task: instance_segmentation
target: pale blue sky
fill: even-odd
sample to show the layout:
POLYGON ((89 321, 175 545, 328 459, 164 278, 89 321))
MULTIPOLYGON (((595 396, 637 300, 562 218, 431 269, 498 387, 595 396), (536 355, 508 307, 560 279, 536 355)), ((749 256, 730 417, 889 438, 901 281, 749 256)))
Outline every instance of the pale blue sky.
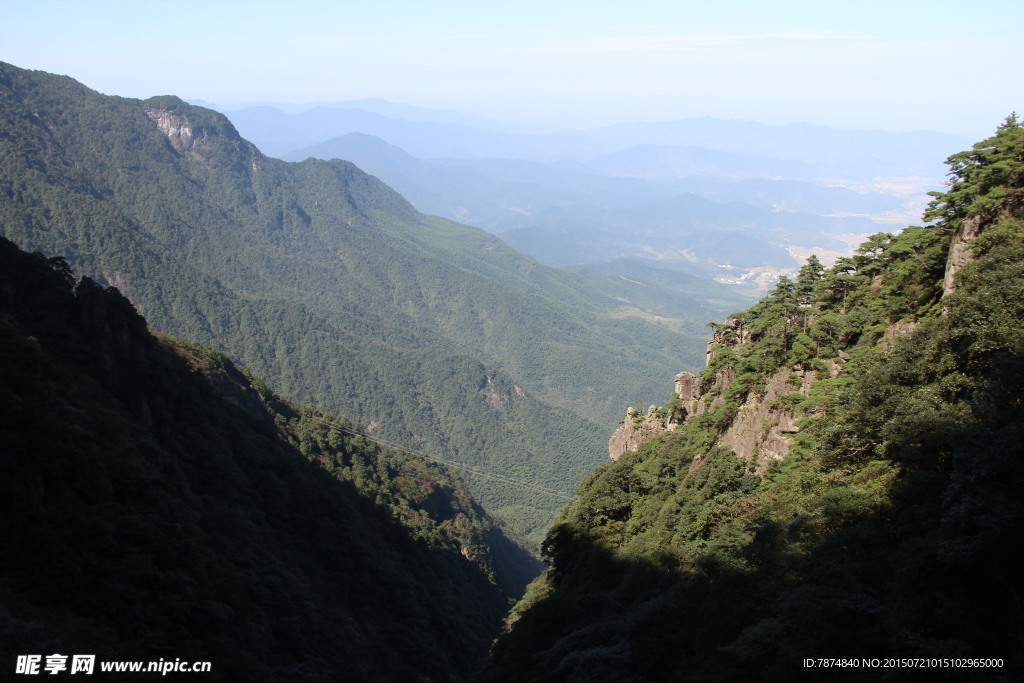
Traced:
POLYGON ((1018 0, 849 2, 650 2, 464 1, 257 2, 0 0, 0 59, 22 67, 67 74, 104 93, 135 97, 170 94, 228 105, 245 101, 309 102, 381 97, 397 102, 463 111, 484 116, 579 127, 631 120, 656 121, 707 115, 772 123, 808 122, 838 127, 894 130, 931 129, 984 138, 1011 110, 1020 109, 1024 86, 1019 54, 1024 42, 1024 4, 1018 0))

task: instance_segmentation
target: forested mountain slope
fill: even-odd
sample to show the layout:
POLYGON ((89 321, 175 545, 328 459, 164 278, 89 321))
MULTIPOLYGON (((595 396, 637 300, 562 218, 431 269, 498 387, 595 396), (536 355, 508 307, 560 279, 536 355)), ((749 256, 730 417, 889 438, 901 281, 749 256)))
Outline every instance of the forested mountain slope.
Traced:
POLYGON ((1024 609, 1019 598, 1019 540, 1024 530, 1024 418, 1024 127, 1013 115, 988 139, 949 159, 952 184, 930 205, 928 226, 875 236, 829 270, 811 258, 795 280, 783 280, 767 298, 719 326, 711 342, 708 366, 699 377, 680 375, 677 393, 659 412, 671 428, 589 476, 544 543, 550 570, 528 590, 494 649, 489 681, 571 681, 1018 680, 1024 675, 1024 609))
POLYGON ((64 260, 27 254, 0 237, 0 597, 0 648, 6 653, 95 653, 99 659, 211 661, 216 680, 465 680, 480 663, 508 605, 536 571, 532 557, 511 542, 473 500, 462 480, 441 466, 387 450, 345 432, 349 426, 326 413, 280 400, 260 381, 244 374, 219 351, 152 333, 124 296, 84 278, 77 286, 64 260))
POLYGON ((699 366, 706 307, 656 306, 630 300, 628 288, 644 285, 543 267, 484 232, 419 213, 386 186, 345 161, 288 163, 266 157, 240 137, 225 117, 167 96, 141 101, 100 95, 70 79, 0 64, 0 232, 24 248, 65 256, 76 271, 118 287, 156 329, 218 347, 268 380, 285 396, 316 404, 371 428, 376 436, 491 470, 535 488, 512 488, 488 478, 470 476, 470 485, 484 503, 521 533, 540 534, 563 500, 538 490, 537 485, 568 491, 598 463, 604 440, 596 425, 620 412, 623 405, 657 395, 659 379, 682 363, 699 366))

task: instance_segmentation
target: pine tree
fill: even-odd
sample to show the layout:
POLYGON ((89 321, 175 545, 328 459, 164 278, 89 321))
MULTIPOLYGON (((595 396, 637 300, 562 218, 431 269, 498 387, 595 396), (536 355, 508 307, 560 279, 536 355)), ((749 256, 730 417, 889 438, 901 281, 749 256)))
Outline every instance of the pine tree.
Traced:
POLYGON ((950 188, 946 193, 936 192, 929 193, 934 198, 924 216, 926 220, 938 222, 941 227, 956 230, 967 217, 977 216, 991 220, 999 210, 1011 216, 1021 216, 1021 200, 1024 195, 1024 122, 1018 120, 1016 113, 1012 113, 997 129, 995 135, 974 145, 972 149, 952 155, 947 160, 950 170, 950 188))

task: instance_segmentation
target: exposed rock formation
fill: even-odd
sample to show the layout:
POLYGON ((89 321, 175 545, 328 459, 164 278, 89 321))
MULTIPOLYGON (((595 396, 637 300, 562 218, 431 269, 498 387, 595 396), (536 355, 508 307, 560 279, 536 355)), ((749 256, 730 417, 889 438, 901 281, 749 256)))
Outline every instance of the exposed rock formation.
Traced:
POLYGON ((783 396, 797 393, 807 396, 813 383, 817 378, 815 370, 792 369, 786 368, 772 376, 763 391, 750 394, 738 410, 734 419, 719 441, 720 445, 731 449, 743 460, 755 462, 755 473, 762 474, 774 463, 782 460, 790 452, 790 443, 786 435, 798 432, 793 411, 780 400, 783 396))
POLYGON ((178 99, 170 96, 153 98, 146 102, 158 105, 145 108, 145 114, 167 138, 172 148, 181 155, 200 161, 205 160, 204 154, 209 154, 219 144, 227 143, 251 158, 254 171, 258 169, 257 157, 254 146, 242 139, 235 128, 223 117, 212 116, 207 112, 199 108, 194 108, 178 99))
POLYGON ((981 216, 974 216, 964 220, 952 240, 947 260, 943 285, 943 297, 951 294, 956 288, 956 276, 960 269, 974 259, 969 246, 969 242, 981 234, 985 226, 981 216))
POLYGON ((688 415, 694 414, 698 406, 698 402, 700 397, 699 382, 696 376, 688 372, 681 372, 675 376, 675 392, 679 403, 678 408, 669 415, 669 428, 673 429, 684 421, 688 415))
POLYGON ((663 417, 657 406, 652 405, 648 409, 646 416, 642 416, 635 408, 631 407, 627 410, 626 417, 621 427, 614 432, 609 442, 609 455, 612 460, 618 460, 624 452, 635 451, 646 441, 665 432, 666 430, 663 417))
POLYGON ((186 116, 160 109, 147 109, 146 114, 168 138, 169 142, 176 151, 183 153, 190 149, 194 141, 192 125, 186 116))
POLYGON ((510 402, 510 396, 499 392, 491 377, 487 376, 485 382, 478 388, 478 392, 485 393, 485 399, 489 407, 493 410, 498 412, 502 412, 508 409, 510 402))
MULTIPOLYGON (((762 474, 774 463, 780 461, 789 453, 790 444, 786 435, 798 432, 792 409, 781 400, 783 396, 795 394, 809 395, 812 384, 819 378, 817 372, 797 367, 781 370, 771 377, 764 389, 750 393, 739 408, 731 424, 719 441, 720 445, 731 449, 742 459, 751 461, 756 473, 762 474)), ((734 368, 726 367, 718 372, 712 385, 705 394, 701 395, 699 379, 690 372, 676 374, 674 399, 663 410, 651 405, 645 417, 633 408, 628 409, 624 423, 612 436, 609 443, 609 454, 612 460, 618 460, 623 453, 637 450, 644 442, 667 431, 672 431, 690 417, 702 414, 723 402, 723 393, 735 376, 734 368), (662 417, 667 412, 667 421, 662 417)), ((827 361, 828 377, 837 377, 848 357, 827 361)), ((694 469, 700 465, 699 461, 694 463, 694 469)))

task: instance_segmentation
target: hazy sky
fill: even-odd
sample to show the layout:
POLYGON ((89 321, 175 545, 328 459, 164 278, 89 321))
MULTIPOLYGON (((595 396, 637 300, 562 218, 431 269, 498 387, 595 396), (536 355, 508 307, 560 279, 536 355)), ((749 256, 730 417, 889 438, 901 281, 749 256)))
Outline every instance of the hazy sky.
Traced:
POLYGON ((804 2, 732 0, 728 2, 570 1, 410 1, 258 2, 0 0, 0 61, 71 76, 104 93, 133 97, 169 94, 227 105, 248 101, 307 102, 379 97, 408 104, 460 110, 484 116, 582 127, 629 120, 652 121, 707 116, 773 123, 808 122, 838 127, 896 130, 929 129, 985 138, 1011 110, 1024 110, 1024 72, 1019 61, 1024 39, 1024 3, 1014 0, 804 2))

